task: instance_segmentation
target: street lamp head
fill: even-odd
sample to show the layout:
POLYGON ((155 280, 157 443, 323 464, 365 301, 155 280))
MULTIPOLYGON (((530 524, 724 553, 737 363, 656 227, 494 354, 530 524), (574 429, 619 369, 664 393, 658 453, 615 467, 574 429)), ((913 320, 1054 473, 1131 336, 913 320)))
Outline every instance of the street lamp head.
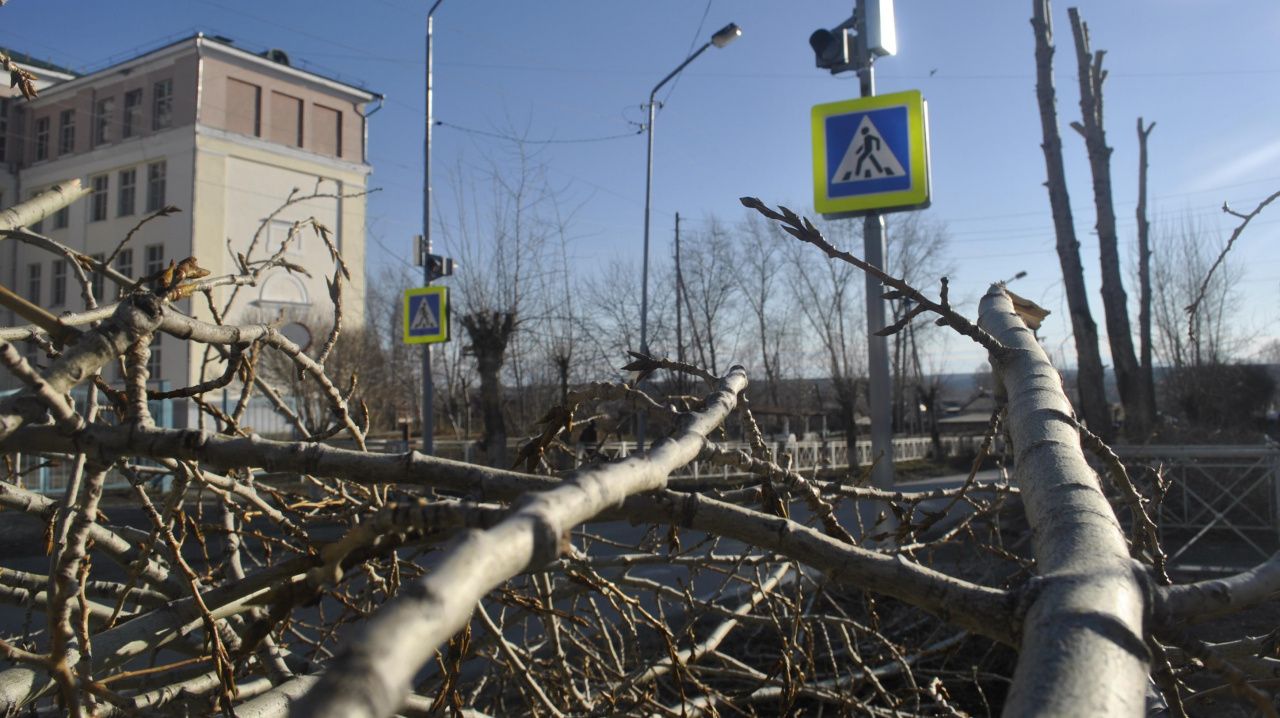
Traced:
POLYGON ((710 43, 719 48, 723 48, 742 34, 741 28, 734 23, 730 23, 715 33, 711 38, 710 43))

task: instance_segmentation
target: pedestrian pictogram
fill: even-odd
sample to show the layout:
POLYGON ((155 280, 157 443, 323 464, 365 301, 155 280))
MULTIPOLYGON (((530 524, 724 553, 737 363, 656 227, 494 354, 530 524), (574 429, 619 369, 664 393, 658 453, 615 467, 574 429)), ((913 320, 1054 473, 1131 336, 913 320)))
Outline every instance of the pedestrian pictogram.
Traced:
POLYGON ((849 216, 874 211, 894 211, 926 207, 929 202, 928 138, 926 106, 918 90, 813 106, 812 114, 815 208, 827 217, 849 216))
POLYGON ((830 180, 832 183, 853 182, 896 176, 904 176, 906 173, 901 163, 885 143, 879 131, 871 121, 870 115, 863 115, 853 138, 846 151, 843 159, 830 180))
POLYGON ((403 318, 404 342, 410 344, 443 342, 449 340, 448 321, 447 288, 443 286, 431 286, 406 290, 404 297, 403 318))
POLYGON ((432 308, 432 302, 428 301, 418 301, 417 307, 410 324, 410 332, 417 334, 433 333, 438 331, 439 327, 439 322, 436 315, 438 309, 432 308))

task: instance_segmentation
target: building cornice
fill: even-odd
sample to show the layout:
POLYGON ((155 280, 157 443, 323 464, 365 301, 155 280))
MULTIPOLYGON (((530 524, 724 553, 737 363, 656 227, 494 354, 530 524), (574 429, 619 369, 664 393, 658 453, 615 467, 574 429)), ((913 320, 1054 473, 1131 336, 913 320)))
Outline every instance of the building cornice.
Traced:
MULTIPOLYGON (((297 81, 340 94, 354 102, 370 102, 382 95, 304 70, 270 60, 248 51, 198 33, 134 58, 88 74, 76 76, 43 89, 40 96, 31 103, 39 105, 64 93, 99 81, 105 77, 119 74, 128 75, 134 68, 188 52, 195 51, 223 55, 251 65, 259 69, 280 74, 297 81)), ((43 74, 51 77, 64 75, 44 69, 43 74)), ((40 75, 43 70, 35 69, 36 75, 40 75)))
POLYGON ((344 95, 353 102, 370 102, 382 95, 358 87, 271 60, 221 41, 200 34, 195 37, 197 46, 203 51, 223 55, 234 58, 268 72, 281 74, 292 79, 344 95))
POLYGON ((187 38, 134 58, 95 72, 78 76, 73 79, 53 85, 44 90, 31 104, 38 105, 47 100, 52 101, 59 95, 96 82, 111 75, 127 75, 140 66, 182 54, 182 52, 194 50, 194 44, 188 45, 195 38, 187 38))
POLYGON ((373 169, 369 164, 351 162, 295 148, 258 138, 231 132, 203 124, 196 124, 195 131, 197 138, 204 137, 241 145, 257 150, 273 153, 296 160, 314 163, 329 167, 339 171, 368 176, 373 169))

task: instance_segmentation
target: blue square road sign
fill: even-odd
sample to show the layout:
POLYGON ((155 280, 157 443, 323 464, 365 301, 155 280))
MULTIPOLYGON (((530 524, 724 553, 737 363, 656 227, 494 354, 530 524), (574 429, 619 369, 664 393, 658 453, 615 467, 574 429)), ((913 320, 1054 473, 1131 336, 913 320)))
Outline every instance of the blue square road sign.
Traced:
POLYGON ((815 208, 826 217, 850 216, 873 211, 894 211, 926 207, 929 202, 927 107, 918 91, 905 92, 813 106, 812 110, 813 158, 815 208))
POLYGON ((429 286, 406 290, 404 296, 403 337, 405 344, 419 344, 445 342, 449 340, 448 292, 445 286, 429 286))

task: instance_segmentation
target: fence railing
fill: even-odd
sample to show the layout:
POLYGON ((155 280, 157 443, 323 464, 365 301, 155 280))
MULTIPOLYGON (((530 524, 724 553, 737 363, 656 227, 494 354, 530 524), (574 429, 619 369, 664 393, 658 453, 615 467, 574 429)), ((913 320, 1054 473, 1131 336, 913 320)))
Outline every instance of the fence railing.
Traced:
POLYGON ((1157 474, 1166 490, 1156 506, 1155 518, 1171 568, 1192 571, 1227 569, 1258 563, 1280 549, 1280 446, 1274 444, 1249 446, 1146 446, 1116 447, 1116 451, 1140 487, 1149 495, 1156 493, 1157 474))

